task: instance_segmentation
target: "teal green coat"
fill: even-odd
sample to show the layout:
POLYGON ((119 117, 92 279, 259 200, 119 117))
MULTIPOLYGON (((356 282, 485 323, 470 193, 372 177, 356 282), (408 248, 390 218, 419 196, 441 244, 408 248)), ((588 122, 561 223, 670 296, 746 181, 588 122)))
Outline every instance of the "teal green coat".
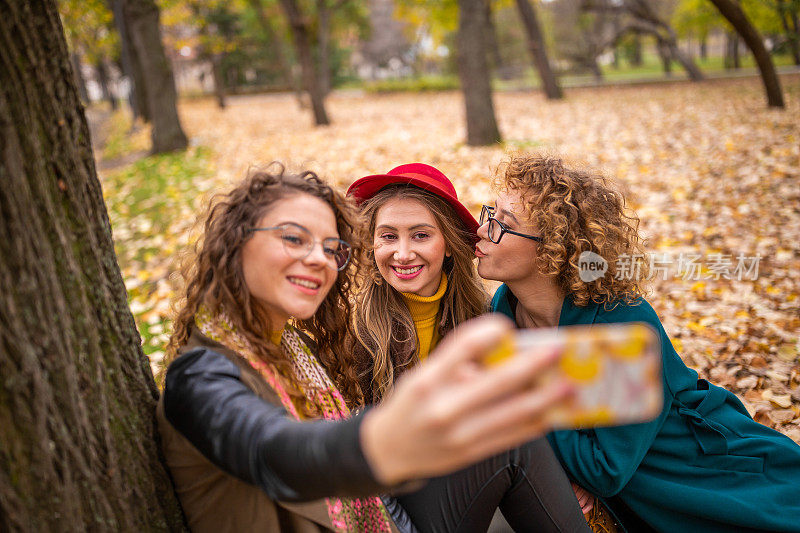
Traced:
MULTIPOLYGON (((663 363, 664 409, 654 421, 641 424, 583 430, 557 431, 547 435, 550 443, 571 478, 603 500, 630 532, 646 530, 700 532, 760 531, 800 531, 800 447, 787 437, 754 421, 734 394, 699 378, 698 374, 684 364, 674 349, 655 311, 643 298, 635 305, 620 304, 610 311, 597 304, 578 307, 565 297, 558 326, 639 321, 649 323, 660 334, 663 363)), ((517 300, 504 284, 496 291, 491 309, 513 318, 517 300)))

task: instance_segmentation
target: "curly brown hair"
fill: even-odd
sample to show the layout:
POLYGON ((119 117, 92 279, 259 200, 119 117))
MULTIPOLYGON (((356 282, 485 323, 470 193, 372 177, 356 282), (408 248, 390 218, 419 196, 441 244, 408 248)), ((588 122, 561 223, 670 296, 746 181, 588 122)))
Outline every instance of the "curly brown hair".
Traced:
POLYGON ((540 155, 515 155, 498 167, 495 187, 502 191, 512 191, 521 194, 531 221, 536 224, 544 240, 539 246, 537 256, 540 272, 554 277, 558 286, 578 306, 584 306, 591 302, 612 306, 619 302, 632 304, 645 293, 643 282, 648 277, 649 269, 646 261, 637 262, 638 271, 635 276, 617 276, 618 260, 644 258, 644 243, 638 232, 639 218, 633 213, 627 213, 625 197, 604 176, 580 169, 568 168, 560 158, 540 155), (594 252, 609 263, 605 276, 588 283, 579 278, 579 256, 586 251, 594 252))
MULTIPOLYGON (((298 320, 295 324, 316 342, 317 356, 340 391, 355 403, 360 397, 355 371, 344 347, 347 337, 352 335, 352 281, 358 266, 359 247, 355 229, 357 214, 354 206, 343 195, 326 184, 313 172, 307 171, 297 174, 286 174, 283 165, 273 164, 268 169, 251 171, 247 178, 227 193, 215 196, 211 203, 205 221, 203 234, 182 270, 186 291, 176 306, 178 310, 167 349, 166 363, 171 361, 188 341, 198 311, 202 305, 213 314, 224 312, 238 331, 247 339, 261 358, 277 369, 287 382, 291 395, 299 400, 302 396, 296 384, 291 382, 294 375, 289 361, 276 346, 264 341, 273 329, 266 310, 249 292, 243 274, 241 257, 243 245, 253 235, 247 229, 255 226, 275 202, 299 194, 307 194, 320 199, 329 205, 334 213, 339 237, 352 245, 351 261, 347 268, 339 272, 332 287, 313 316, 306 320, 298 320), (277 165, 277 172, 268 171, 277 165)), ((302 407, 306 402, 296 402, 302 407)))

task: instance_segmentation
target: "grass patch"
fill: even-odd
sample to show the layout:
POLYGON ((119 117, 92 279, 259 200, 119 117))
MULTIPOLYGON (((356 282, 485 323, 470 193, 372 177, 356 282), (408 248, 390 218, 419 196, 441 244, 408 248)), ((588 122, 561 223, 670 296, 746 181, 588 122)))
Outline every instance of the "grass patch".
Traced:
POLYGON ((214 173, 209 164, 211 153, 206 147, 195 147, 185 151, 147 157, 103 177, 104 193, 111 223, 116 253, 123 275, 128 293, 128 301, 143 341, 143 349, 155 366, 160 361, 171 328, 168 308, 175 291, 169 276, 175 267, 173 258, 185 248, 198 214, 203 211, 202 201, 210 187, 210 180, 214 173))
POLYGON ((460 84, 458 78, 453 76, 421 76, 423 77, 388 79, 369 82, 365 82, 363 87, 366 92, 376 94, 402 92, 423 92, 456 90, 460 88, 460 84))

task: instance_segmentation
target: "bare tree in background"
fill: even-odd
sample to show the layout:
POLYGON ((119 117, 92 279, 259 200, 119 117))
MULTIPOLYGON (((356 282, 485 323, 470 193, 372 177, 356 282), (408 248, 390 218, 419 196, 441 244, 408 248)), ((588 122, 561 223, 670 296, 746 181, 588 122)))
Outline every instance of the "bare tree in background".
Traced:
POLYGON ((465 102, 467 130, 467 145, 489 145, 500 141, 501 139, 495 116, 489 68, 485 41, 486 35, 486 18, 483 0, 459 0, 459 22, 457 40, 458 70, 465 102))
POLYGON ((702 80, 704 76, 693 60, 678 47, 676 34, 672 27, 659 14, 654 4, 655 0, 584 0, 584 9, 590 11, 612 13, 618 16, 627 15, 626 23, 619 26, 617 34, 613 36, 608 45, 615 43, 625 34, 629 32, 652 35, 656 38, 663 60, 676 59, 682 66, 691 80, 696 81, 702 80))
POLYGON ((155 421, 156 386, 128 305, 125 287, 116 261, 109 222, 91 150, 87 123, 77 93, 63 32, 54 0, 0 0, 0 153, 0 316, 0 531, 185 531, 182 514, 159 450, 155 421))
POLYGON ((762 81, 764 85, 769 107, 784 107, 783 95, 779 80, 771 58, 764 45, 762 37, 748 19, 739 4, 733 0, 710 0, 730 23, 752 52, 761 74, 762 81))
POLYGON ((141 67, 142 81, 146 89, 146 104, 152 125, 151 135, 152 145, 151 153, 160 153, 184 149, 189 143, 181 126, 177 111, 177 96, 172 69, 166 56, 162 42, 158 8, 153 0, 120 0, 123 8, 132 52, 141 67))
POLYGON ((279 0, 289 23, 297 55, 300 65, 304 89, 308 93, 311 103, 315 125, 326 125, 331 124, 324 106, 324 93, 320 85, 313 59, 309 23, 307 16, 301 9, 297 0, 279 0))
POLYGON ((516 0, 519 13, 527 34, 528 42, 528 46, 531 53, 534 64, 539 74, 546 95, 548 99, 559 99, 563 98, 563 93, 559 85, 553 72, 548 58, 544 39, 536 13, 534 6, 527 0, 516 0))

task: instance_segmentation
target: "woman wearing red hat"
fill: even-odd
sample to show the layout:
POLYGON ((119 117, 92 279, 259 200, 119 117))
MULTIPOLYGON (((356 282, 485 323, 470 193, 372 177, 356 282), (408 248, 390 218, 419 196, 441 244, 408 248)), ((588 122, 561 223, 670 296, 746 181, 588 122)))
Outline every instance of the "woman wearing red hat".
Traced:
MULTIPOLYGON (((365 247, 365 276, 357 298, 354 349, 362 394, 366 401, 377 403, 383 399, 401 374, 427 358, 442 337, 459 324, 488 311, 488 298, 473 263, 478 223, 458 198, 452 183, 444 174, 430 165, 413 163, 397 167, 385 174, 367 176, 356 181, 347 191, 360 206, 364 217, 362 243, 373 243, 365 247)), ((588 529, 568 480, 547 442, 542 438, 450 475, 430 480, 422 489, 397 498, 416 526, 426 531, 486 531, 498 506, 515 531, 579 531, 588 529)))

